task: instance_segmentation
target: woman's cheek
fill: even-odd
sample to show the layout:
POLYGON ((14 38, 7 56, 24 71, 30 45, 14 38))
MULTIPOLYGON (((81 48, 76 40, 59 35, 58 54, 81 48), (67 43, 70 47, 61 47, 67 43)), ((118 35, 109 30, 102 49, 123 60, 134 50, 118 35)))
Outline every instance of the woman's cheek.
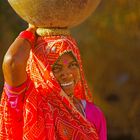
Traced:
POLYGON ((75 80, 77 83, 81 78, 80 77, 80 73, 78 69, 74 74, 75 80))

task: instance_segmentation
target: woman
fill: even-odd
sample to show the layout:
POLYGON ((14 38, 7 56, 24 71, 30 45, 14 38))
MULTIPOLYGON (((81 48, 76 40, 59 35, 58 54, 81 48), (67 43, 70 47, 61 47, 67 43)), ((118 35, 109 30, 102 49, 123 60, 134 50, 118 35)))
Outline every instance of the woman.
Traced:
POLYGON ((5 56, 3 64, 3 69, 5 81, 4 89, 1 101, 0 114, 0 140, 18 140, 22 139, 27 140, 106 140, 106 131, 105 120, 103 115, 99 108, 90 102, 92 100, 90 92, 86 83, 82 69, 80 54, 75 42, 70 36, 62 36, 64 35, 55 36, 35 37, 36 28, 32 26, 25 31, 21 33, 10 47, 5 56))

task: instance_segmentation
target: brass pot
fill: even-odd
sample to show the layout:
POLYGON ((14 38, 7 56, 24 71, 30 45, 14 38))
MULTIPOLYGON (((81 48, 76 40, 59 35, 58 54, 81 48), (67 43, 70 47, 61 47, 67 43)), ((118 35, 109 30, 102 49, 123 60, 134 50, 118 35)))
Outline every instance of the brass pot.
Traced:
POLYGON ((36 27, 55 28, 70 28, 79 24, 83 21, 95 10, 98 5, 100 1, 101 0, 8 0, 8 1, 12 7, 20 17, 29 23, 30 23, 36 26, 36 27))

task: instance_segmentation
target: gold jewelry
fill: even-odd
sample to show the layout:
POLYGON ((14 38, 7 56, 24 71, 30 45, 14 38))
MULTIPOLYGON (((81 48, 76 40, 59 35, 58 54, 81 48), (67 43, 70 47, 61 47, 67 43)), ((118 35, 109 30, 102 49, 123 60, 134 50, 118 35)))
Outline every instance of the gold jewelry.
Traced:
POLYGON ((66 28, 38 28, 36 31, 36 33, 40 36, 49 36, 62 35, 70 35, 70 31, 66 28))

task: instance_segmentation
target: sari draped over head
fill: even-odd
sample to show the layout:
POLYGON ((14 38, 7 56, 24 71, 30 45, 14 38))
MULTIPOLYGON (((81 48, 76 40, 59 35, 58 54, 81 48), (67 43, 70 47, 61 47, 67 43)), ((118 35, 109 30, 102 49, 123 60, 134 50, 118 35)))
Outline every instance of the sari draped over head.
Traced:
POLYGON ((21 103, 19 106, 19 111, 22 117, 18 116, 17 110, 12 109, 7 102, 8 99, 4 89, 3 91, 0 109, 0 140, 21 140, 19 139, 28 140, 98 140, 99 138, 97 131, 94 124, 92 124, 78 111, 64 91, 62 89, 52 73, 52 66, 57 60, 60 56, 67 52, 71 52, 79 63, 79 67, 81 76, 81 80, 76 86, 74 92, 74 96, 79 99, 86 99, 87 101, 91 101, 91 94, 89 90, 83 73, 80 55, 77 45, 74 39, 70 36, 52 36, 48 37, 39 37, 36 44, 32 49, 27 63, 27 69, 26 69, 28 77, 27 87, 25 93, 24 98, 20 101, 21 103))

